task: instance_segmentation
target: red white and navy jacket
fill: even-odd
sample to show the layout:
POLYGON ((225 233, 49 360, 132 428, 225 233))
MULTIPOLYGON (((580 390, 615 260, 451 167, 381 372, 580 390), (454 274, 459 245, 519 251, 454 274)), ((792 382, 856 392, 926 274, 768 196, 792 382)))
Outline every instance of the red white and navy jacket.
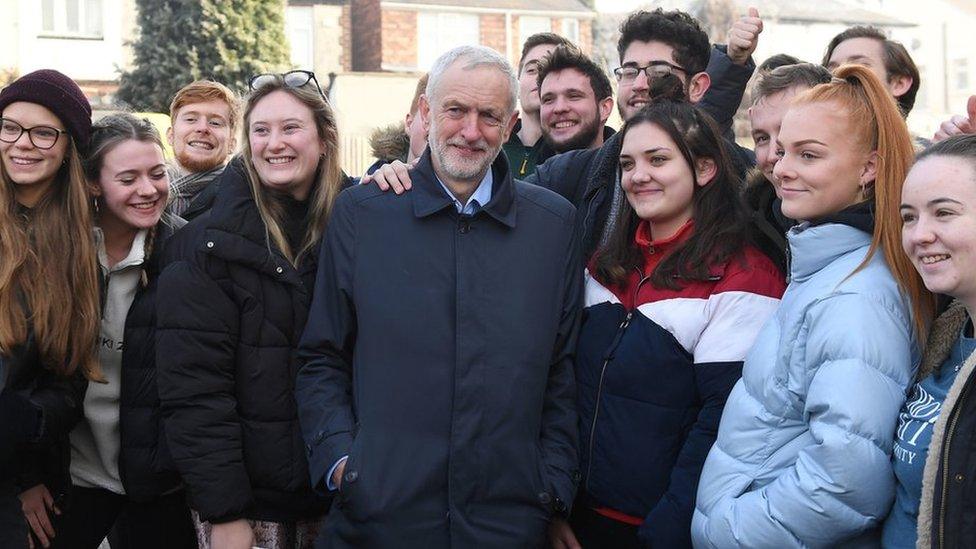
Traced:
POLYGON ((635 269, 625 285, 603 284, 587 272, 585 286, 585 313, 577 350, 576 370, 579 398, 583 495, 578 504, 588 505, 605 516, 641 527, 638 534, 644 543, 654 547, 691 547, 690 527, 698 480, 705 457, 714 441, 726 398, 741 374, 742 363, 759 330, 777 306, 786 285, 774 262, 750 245, 724 263, 712 265, 708 281, 679 281, 680 290, 656 288, 649 278, 657 265, 693 233, 691 220, 670 238, 651 242, 649 223, 640 224, 634 241, 643 252, 644 268, 635 269))

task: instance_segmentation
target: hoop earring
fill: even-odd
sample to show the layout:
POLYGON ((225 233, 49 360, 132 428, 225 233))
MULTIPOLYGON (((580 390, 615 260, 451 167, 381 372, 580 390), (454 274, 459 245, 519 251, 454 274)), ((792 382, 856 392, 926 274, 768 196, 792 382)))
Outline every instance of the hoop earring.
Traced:
POLYGON ((867 200, 866 191, 866 185, 862 184, 861 186, 860 184, 860 201, 863 201, 862 202, 867 200))

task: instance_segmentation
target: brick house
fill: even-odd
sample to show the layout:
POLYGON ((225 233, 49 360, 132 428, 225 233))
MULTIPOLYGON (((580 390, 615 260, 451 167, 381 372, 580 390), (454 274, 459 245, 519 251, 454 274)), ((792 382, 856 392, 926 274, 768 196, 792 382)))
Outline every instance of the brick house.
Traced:
POLYGON ((514 64, 518 62, 522 43, 531 34, 544 31, 553 32, 567 37, 588 53, 592 50, 592 22, 596 13, 580 0, 354 0, 350 11, 352 62, 351 69, 357 71, 427 71, 440 54, 452 47, 463 44, 482 44, 503 53, 514 64))

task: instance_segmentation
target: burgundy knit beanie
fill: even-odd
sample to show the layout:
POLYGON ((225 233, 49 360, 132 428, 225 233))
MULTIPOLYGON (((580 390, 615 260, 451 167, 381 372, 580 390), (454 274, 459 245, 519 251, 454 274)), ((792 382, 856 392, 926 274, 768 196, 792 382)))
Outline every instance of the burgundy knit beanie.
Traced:
POLYGON ((39 104, 49 109, 58 117, 74 140, 76 148, 83 153, 87 150, 90 137, 92 124, 91 120, 92 110, 89 101, 75 82, 59 71, 48 69, 42 69, 23 76, 0 91, 0 114, 11 103, 22 101, 39 104))

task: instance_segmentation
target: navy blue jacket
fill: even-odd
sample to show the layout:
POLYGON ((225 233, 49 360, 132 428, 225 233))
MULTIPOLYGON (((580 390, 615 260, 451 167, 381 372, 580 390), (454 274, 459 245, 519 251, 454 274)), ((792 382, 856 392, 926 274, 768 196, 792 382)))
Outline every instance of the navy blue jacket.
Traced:
POLYGON ((318 539, 321 547, 541 547, 552 512, 574 497, 578 465, 573 356, 578 325, 582 280, 571 205, 546 189, 512 180, 504 154, 493 161, 493 197, 475 216, 461 216, 436 180, 428 151, 415 169, 413 191, 401 197, 369 185, 349 189, 338 197, 320 259, 312 306, 299 351, 303 363, 295 386, 313 485, 322 490, 330 467, 348 454, 341 491, 318 539))

